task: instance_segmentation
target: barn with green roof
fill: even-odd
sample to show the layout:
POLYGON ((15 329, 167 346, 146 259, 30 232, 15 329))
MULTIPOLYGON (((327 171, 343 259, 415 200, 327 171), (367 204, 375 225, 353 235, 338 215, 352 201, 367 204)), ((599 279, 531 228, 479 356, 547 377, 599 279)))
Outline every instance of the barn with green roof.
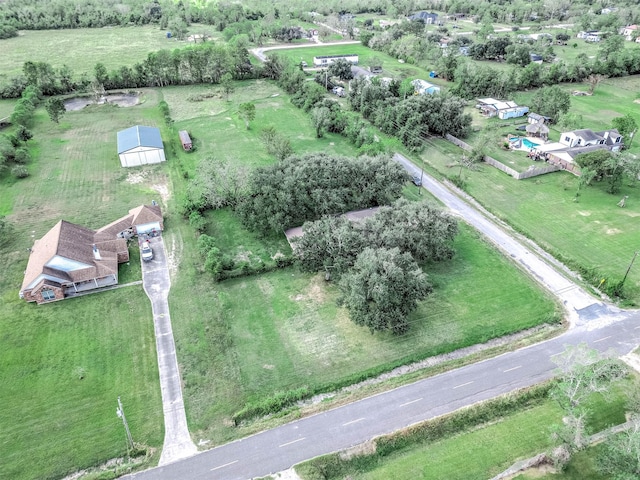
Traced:
POLYGON ((165 157, 163 144, 159 128, 144 126, 134 126, 117 133, 117 148, 120 161, 123 167, 134 167, 149 164, 160 163, 166 161, 165 157))

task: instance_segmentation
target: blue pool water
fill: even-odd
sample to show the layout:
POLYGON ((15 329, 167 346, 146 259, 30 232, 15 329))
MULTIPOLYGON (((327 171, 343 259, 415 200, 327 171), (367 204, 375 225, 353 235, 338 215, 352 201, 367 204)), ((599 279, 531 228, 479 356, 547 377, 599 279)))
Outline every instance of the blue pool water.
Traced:
POLYGON ((531 141, 525 138, 522 138, 522 144, 528 148, 534 148, 538 146, 539 146, 539 144, 531 142, 531 141))

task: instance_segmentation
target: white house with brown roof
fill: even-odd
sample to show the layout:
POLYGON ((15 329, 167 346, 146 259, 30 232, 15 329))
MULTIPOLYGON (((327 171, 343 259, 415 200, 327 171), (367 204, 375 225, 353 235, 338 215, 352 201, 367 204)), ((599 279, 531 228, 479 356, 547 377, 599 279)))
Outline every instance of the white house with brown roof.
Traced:
POLYGON ((29 302, 44 303, 69 297, 81 292, 118 284, 118 264, 129 261, 127 239, 138 234, 146 234, 163 229, 162 215, 159 205, 141 205, 131 210, 128 215, 97 230, 92 230, 85 227, 61 220, 40 239, 35 241, 34 245, 30 250, 30 254, 19 296, 29 302))
POLYGON ((623 28, 620 35, 624 36, 627 41, 632 41, 637 34, 638 30, 639 30, 639 26, 634 24, 635 25, 629 25, 623 28))

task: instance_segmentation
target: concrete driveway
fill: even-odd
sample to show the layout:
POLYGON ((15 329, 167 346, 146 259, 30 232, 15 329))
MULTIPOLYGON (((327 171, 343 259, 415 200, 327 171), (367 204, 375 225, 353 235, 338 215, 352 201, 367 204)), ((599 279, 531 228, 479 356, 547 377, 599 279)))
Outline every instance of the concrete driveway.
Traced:
POLYGON ((147 262, 142 261, 143 287, 152 304, 152 308, 163 406, 165 430, 165 434, 162 452, 158 465, 165 465, 197 454, 197 449, 190 436, 187 424, 181 386, 181 379, 177 359, 169 311, 168 298, 170 287, 170 276, 162 237, 156 237, 149 240, 154 256, 152 260, 147 262))

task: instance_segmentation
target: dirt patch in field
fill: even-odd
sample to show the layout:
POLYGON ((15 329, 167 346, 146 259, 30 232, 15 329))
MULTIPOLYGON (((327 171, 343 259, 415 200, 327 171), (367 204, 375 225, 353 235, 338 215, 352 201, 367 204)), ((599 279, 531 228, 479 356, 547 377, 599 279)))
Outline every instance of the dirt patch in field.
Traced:
POLYGON ((503 478, 502 480, 511 480, 521 475, 526 474, 528 478, 539 478, 544 477, 548 475, 557 473, 557 471, 552 465, 545 464, 538 466, 523 470, 524 471, 517 472, 512 475, 503 478))
POLYGON ((613 229, 607 229, 606 232, 607 235, 613 235, 617 234, 622 233, 622 230, 615 228, 611 228, 613 229))
POLYGON ((591 212, 583 211, 578 211, 578 214, 582 216, 590 216, 591 214, 591 212))
POLYGON ((368 441, 363 443, 347 449, 339 453, 340 458, 343 460, 349 460, 354 457, 366 455, 373 455, 376 451, 376 445, 374 441, 368 441))
POLYGON ((145 180, 146 176, 146 171, 142 171, 138 172, 129 172, 127 176, 126 182, 132 184, 139 184, 143 182, 145 180))
POLYGON ((320 274, 313 277, 306 292, 297 294, 297 295, 290 297, 295 301, 311 301, 315 303, 323 303, 326 299, 327 296, 324 284, 324 275, 320 274))
POLYGON ((635 101, 634 99, 634 103, 636 103, 640 104, 640 99, 636 99, 635 101))
POLYGON ((289 469, 281 472, 276 473, 272 478, 273 478, 277 480, 301 480, 301 477, 298 476, 293 467, 289 469))
POLYGON ((140 103, 139 95, 135 94, 116 93, 103 96, 97 103, 92 97, 75 97, 64 100, 65 111, 75 111, 80 110, 89 105, 98 104, 98 105, 107 104, 114 104, 123 107, 129 107, 134 106, 140 103))
POLYGON ((170 192, 167 184, 165 183, 161 183, 163 184, 155 184, 151 186, 152 189, 160 194, 163 204, 166 205, 170 197, 170 192))

